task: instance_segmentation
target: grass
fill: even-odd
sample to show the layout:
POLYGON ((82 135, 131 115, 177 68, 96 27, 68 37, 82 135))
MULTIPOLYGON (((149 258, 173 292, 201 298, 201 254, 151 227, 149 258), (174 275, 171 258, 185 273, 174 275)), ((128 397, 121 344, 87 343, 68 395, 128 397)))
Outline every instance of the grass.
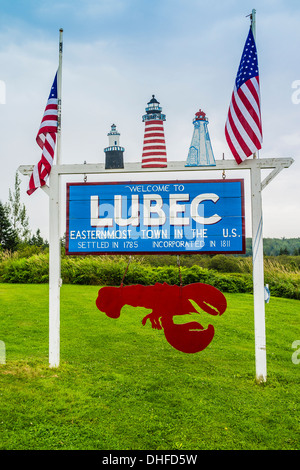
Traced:
POLYGON ((255 384, 253 299, 251 294, 226 294, 228 308, 222 317, 213 318, 216 332, 212 343, 201 353, 188 355, 178 352, 166 342, 163 331, 153 330, 149 323, 142 327, 141 320, 145 314, 145 309, 125 307, 119 319, 111 319, 100 313, 95 306, 98 286, 64 285, 61 290, 61 366, 55 370, 48 367, 48 285, 0 284, 0 338, 6 345, 6 364, 0 365, 0 450, 220 450, 224 449, 243 450, 298 450, 300 446, 300 420, 299 399, 300 365, 292 362, 293 342, 300 339, 299 314, 300 301, 273 297, 266 308, 267 357, 268 379, 266 384, 255 384))

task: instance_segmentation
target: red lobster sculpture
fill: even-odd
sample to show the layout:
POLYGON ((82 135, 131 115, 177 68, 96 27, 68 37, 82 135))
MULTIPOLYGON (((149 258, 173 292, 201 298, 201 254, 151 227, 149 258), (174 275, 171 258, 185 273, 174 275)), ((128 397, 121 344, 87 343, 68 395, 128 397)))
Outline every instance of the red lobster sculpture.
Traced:
POLYGON ((149 318, 153 329, 164 329, 164 333, 168 343, 178 350, 187 353, 195 353, 203 350, 209 345, 214 336, 214 327, 210 323, 206 329, 199 323, 195 321, 183 324, 174 324, 173 317, 177 315, 183 315, 195 312, 199 313, 191 303, 190 300, 195 301, 203 311, 215 316, 221 315, 225 312, 227 305, 225 297, 219 290, 212 286, 201 283, 197 283, 181 286, 156 283, 155 285, 149 286, 135 285, 115 287, 104 287, 99 290, 96 304, 99 310, 111 318, 119 318, 123 305, 130 305, 134 307, 144 307, 152 310, 152 312, 143 318, 142 323, 144 326, 149 318))

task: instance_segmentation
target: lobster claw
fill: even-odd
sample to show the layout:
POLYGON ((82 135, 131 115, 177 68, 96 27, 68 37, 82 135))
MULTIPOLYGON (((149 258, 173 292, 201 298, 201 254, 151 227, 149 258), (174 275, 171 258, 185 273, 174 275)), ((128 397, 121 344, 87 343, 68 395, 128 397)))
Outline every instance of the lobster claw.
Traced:
MULTIPOLYGON (((195 284, 190 284, 182 288, 184 298, 194 301, 204 311, 214 316, 218 315, 222 315, 225 311, 227 307, 227 302, 225 296, 216 288, 210 285, 206 284, 198 283, 193 283, 195 284)), ((198 310, 193 307, 192 311, 197 312, 198 310)))
MULTIPOLYGON (((210 324, 206 329, 199 323, 195 321, 182 324, 175 324, 172 316, 167 316, 161 319, 166 339, 171 346, 180 351, 186 353, 196 353, 201 351, 209 345, 213 338, 215 333, 214 326, 210 324)), ((191 301, 195 302, 202 310, 212 315, 222 315, 225 311, 227 307, 226 298, 219 290, 212 286, 200 283, 195 283, 183 287, 179 300, 177 310, 178 314, 196 312, 200 312, 191 303, 191 301)))

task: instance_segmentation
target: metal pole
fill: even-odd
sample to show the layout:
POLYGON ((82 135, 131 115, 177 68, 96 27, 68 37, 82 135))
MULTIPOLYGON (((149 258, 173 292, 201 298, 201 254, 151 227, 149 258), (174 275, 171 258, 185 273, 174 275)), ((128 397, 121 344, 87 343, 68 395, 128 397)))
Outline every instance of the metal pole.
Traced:
POLYGON ((59 64, 57 77, 58 81, 58 121, 56 151, 56 165, 53 165, 49 179, 49 367, 58 367, 60 362, 60 298, 61 276, 61 255, 60 232, 60 175, 57 169, 61 162, 61 99, 62 77, 62 53, 63 47, 62 36, 63 30, 60 28, 59 43, 59 64))
POLYGON ((251 27, 254 39, 256 42, 256 11, 257 10, 253 9, 251 15, 250 14, 251 18, 251 27))

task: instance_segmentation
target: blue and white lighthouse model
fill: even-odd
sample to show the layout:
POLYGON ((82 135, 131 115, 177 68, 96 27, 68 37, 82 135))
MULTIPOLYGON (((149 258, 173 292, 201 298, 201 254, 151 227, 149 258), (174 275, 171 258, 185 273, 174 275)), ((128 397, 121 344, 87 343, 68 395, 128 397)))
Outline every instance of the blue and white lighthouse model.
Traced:
POLYGON ((208 123, 208 120, 205 113, 200 109, 195 115, 193 122, 194 128, 193 136, 189 150, 187 161, 185 166, 215 166, 216 164, 207 127, 208 123))

